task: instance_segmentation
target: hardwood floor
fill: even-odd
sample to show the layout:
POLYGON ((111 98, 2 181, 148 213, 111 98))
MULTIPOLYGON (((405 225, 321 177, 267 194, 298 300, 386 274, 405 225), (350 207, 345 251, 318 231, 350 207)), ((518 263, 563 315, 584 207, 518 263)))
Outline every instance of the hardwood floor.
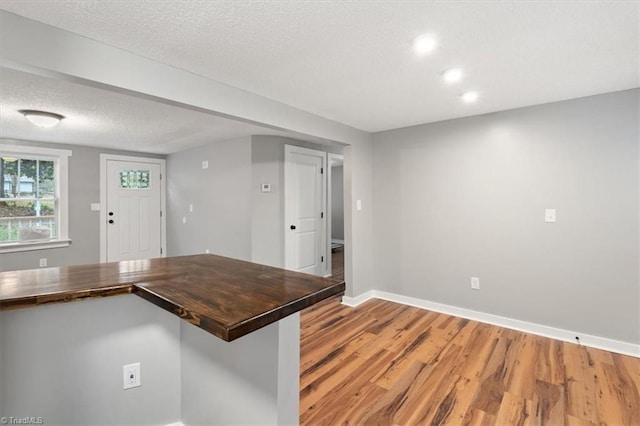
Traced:
POLYGON ((306 425, 370 424, 379 425, 469 424, 474 425, 640 425, 640 359, 607 352, 380 300, 371 300, 354 309, 341 305, 337 298, 306 309, 301 316, 301 377, 300 424, 306 425))

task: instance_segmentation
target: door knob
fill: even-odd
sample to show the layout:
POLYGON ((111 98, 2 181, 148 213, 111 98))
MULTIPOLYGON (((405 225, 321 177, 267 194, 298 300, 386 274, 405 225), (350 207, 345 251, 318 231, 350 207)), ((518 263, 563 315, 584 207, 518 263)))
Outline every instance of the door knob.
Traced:
POLYGON ((115 214, 113 212, 109 212, 108 214, 109 216, 113 216, 115 214))
POLYGON ((111 219, 107 222, 110 224, 113 224, 114 222, 115 221, 111 219))
POLYGON ((295 225, 291 225, 290 228, 291 230, 295 230, 296 228, 296 226, 295 225))

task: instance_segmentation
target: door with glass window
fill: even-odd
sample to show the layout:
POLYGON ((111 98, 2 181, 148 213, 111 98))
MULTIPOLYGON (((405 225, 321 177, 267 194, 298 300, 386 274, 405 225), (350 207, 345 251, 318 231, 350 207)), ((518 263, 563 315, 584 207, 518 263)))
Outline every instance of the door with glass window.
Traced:
POLYGON ((160 164, 154 163, 125 161, 107 160, 107 195, 106 212, 107 262, 116 261, 155 258, 161 256, 161 185, 160 164))

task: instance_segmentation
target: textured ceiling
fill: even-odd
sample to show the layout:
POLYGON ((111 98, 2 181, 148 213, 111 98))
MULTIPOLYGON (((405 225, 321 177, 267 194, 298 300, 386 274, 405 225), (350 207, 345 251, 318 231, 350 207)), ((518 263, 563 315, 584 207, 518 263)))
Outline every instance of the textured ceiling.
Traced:
POLYGON ((638 54, 640 2, 610 2, 530 1, 523 2, 309 1, 252 2, 248 1, 24 1, 2 0, 0 8, 41 21, 176 67, 182 68, 293 106, 370 132, 631 88, 640 86, 638 54), (411 39, 424 32, 436 34, 440 45, 432 55, 416 59, 410 48, 411 39), (445 86, 438 75, 451 66, 463 67, 467 75, 461 84, 445 86), (458 94, 470 88, 480 92, 480 101, 471 105, 461 104, 458 94))
POLYGON ((83 145, 157 153, 170 153, 209 143, 255 134, 288 135, 284 133, 199 112, 124 95, 69 82, 50 79, 2 68, 0 72, 0 138, 22 139, 83 145), (19 113, 19 109, 31 109, 53 111, 67 117, 55 128, 39 128, 28 123, 23 115, 19 113))

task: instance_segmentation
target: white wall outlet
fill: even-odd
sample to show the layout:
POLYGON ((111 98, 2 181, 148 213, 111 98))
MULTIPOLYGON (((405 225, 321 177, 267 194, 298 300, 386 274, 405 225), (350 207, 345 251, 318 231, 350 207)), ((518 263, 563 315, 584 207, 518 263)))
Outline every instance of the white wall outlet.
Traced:
POLYGON ((192 213, 193 211, 193 204, 189 204, 189 212, 192 213))
POLYGON ((39 260, 39 266, 42 267, 46 267, 47 265, 47 258, 43 258, 39 260))
POLYGON ((556 221, 556 210, 554 209, 545 209, 545 222, 550 223, 555 223, 556 221))
POLYGON ((100 203, 91 203, 90 206, 91 211, 100 211, 100 203))
POLYGON ((182 220, 183 224, 186 224, 187 220, 186 216, 183 216, 182 220))
POLYGON ((140 363, 136 363, 130 364, 123 366, 123 389, 128 389, 141 386, 140 363))
POLYGON ((205 249, 205 254, 210 254, 210 250, 209 249, 205 249))
POLYGON ((362 209, 362 202, 361 200, 357 200, 356 203, 356 209, 357 211, 361 211, 362 209))
POLYGON ((471 277, 471 288, 477 290, 481 289, 480 288, 480 281, 478 277, 471 277))
POLYGON ((208 160, 204 160, 203 162, 202 160, 202 169, 205 170, 203 169, 208 169, 208 160))
POLYGON ((265 183, 261 184, 261 192, 266 193, 271 192, 271 184, 270 184, 265 183))

